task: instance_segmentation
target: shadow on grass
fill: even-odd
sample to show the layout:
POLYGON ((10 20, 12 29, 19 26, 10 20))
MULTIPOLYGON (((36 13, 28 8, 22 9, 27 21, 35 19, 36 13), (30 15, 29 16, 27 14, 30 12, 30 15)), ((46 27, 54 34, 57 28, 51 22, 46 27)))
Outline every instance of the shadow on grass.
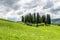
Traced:
POLYGON ((43 24, 45 23, 39 24, 35 24, 29 23, 25 23, 26 25, 35 27, 46 26, 50 26, 52 24, 43 24))

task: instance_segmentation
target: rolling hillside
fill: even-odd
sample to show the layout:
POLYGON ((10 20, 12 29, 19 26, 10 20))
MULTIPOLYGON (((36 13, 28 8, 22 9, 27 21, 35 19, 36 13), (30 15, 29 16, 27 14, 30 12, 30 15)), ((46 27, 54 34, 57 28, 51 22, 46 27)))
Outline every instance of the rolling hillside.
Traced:
POLYGON ((58 26, 52 26, 54 25, 48 26, 42 26, 36 27, 32 26, 28 26, 23 23, 19 22, 14 22, 10 21, 6 20, 8 21, 4 20, 0 20, 0 40, 60 40, 60 27, 58 26))
POLYGON ((52 23, 56 25, 60 25, 60 18, 56 18, 58 19, 52 19, 52 23))
POLYGON ((56 19, 52 19, 53 23, 54 22, 60 21, 60 18, 56 19))

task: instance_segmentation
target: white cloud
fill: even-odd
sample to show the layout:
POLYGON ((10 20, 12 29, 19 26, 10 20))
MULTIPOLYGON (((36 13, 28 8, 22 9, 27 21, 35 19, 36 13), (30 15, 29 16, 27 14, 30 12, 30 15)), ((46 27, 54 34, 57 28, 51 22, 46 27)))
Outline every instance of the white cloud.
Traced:
POLYGON ((30 12, 32 13, 37 12, 39 12, 41 14, 45 14, 49 13, 51 16, 51 18, 59 18, 60 16, 58 15, 60 15, 59 11, 60 11, 59 9, 60 5, 60 0, 0 0, 0 18, 5 18, 13 20, 21 20, 21 16, 26 14, 30 12), (59 13, 57 15, 54 13, 59 13), (55 9, 56 12, 54 12, 55 9), (53 12, 53 13, 52 14, 52 12, 53 12))

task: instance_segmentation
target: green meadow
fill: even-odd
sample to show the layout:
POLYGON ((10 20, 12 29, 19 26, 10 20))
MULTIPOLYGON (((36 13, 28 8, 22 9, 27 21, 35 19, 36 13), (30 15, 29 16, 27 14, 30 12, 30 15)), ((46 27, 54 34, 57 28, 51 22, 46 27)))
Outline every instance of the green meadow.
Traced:
POLYGON ((48 26, 41 26, 37 27, 33 26, 29 26, 21 22, 12 22, 4 20, 0 20, 0 40, 60 40, 60 26, 56 26, 52 25, 48 26))

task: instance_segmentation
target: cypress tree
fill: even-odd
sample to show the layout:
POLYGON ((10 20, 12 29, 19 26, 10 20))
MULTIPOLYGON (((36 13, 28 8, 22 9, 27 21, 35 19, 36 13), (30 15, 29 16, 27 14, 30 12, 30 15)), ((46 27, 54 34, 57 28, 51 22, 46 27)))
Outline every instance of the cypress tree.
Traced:
POLYGON ((39 19, 39 23, 41 23, 42 19, 40 15, 39 19))
POLYGON ((42 23, 45 23, 45 15, 43 15, 42 18, 42 23))
POLYGON ((47 24, 51 24, 51 21, 50 14, 47 14, 47 24))
POLYGON ((38 23, 41 21, 39 20, 40 16, 39 13, 37 13, 37 25, 38 27, 38 23))
POLYGON ((36 21, 36 14, 34 12, 33 17, 33 22, 35 25, 36 21))
POLYGON ((37 17, 38 23, 41 23, 41 18, 39 14, 40 13, 37 13, 37 17))
POLYGON ((22 22, 24 22, 24 17, 22 15, 22 22))
POLYGON ((29 22, 33 23, 33 16, 34 15, 30 14, 30 19, 31 21, 29 22))
POLYGON ((29 15, 29 22, 32 23, 32 16, 30 12, 29 15))
POLYGON ((27 21, 27 19, 26 21, 27 17, 26 15, 25 18, 25 24, 27 21))

